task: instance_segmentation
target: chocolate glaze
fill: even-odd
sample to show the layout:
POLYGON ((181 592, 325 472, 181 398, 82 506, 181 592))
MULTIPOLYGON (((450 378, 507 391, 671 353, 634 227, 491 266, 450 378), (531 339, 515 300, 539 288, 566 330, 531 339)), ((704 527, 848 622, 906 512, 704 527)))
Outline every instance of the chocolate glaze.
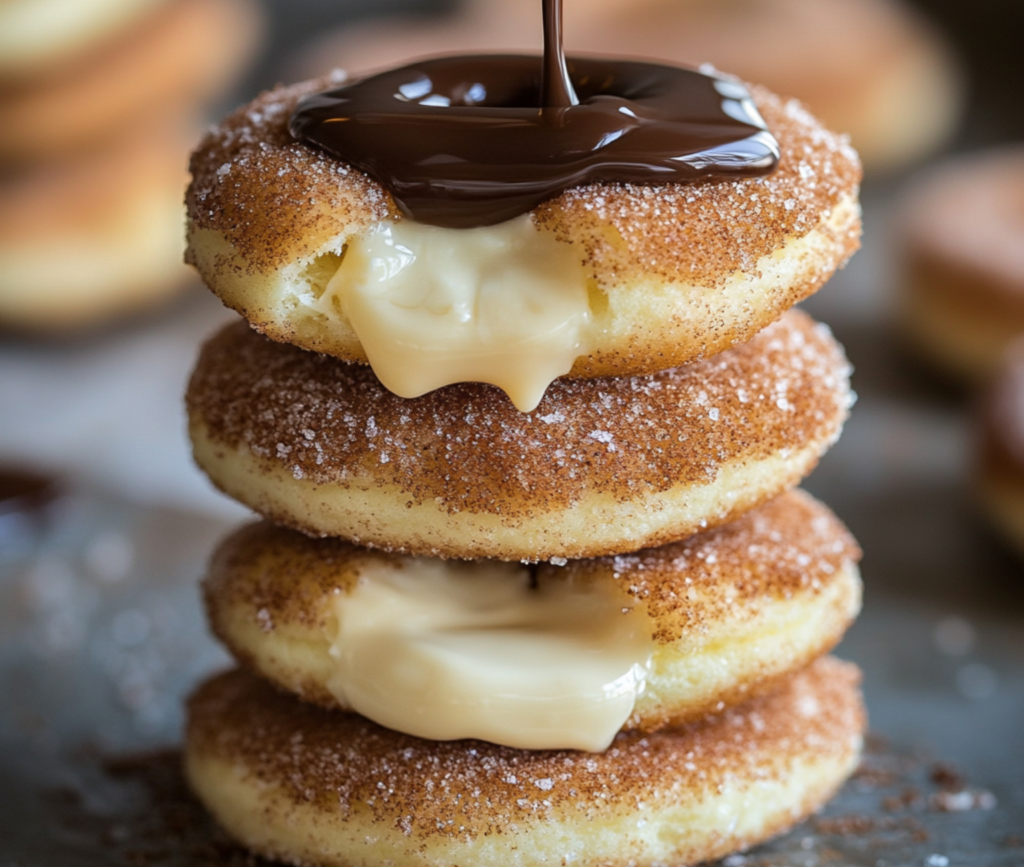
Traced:
POLYGON ((674 183, 768 174, 777 166, 779 150, 742 83, 712 73, 637 61, 575 58, 566 62, 561 50, 560 0, 544 0, 546 58, 526 55, 467 55, 427 60, 366 78, 302 100, 290 121, 291 134, 362 170, 386 187, 403 213, 419 222, 458 229, 494 224, 516 217, 568 188, 587 182, 674 183))
POLYGON ((562 29, 562 0, 543 0, 544 30, 544 63, 541 93, 541 105, 546 108, 565 108, 577 105, 579 101, 574 89, 569 75, 563 46, 562 29))

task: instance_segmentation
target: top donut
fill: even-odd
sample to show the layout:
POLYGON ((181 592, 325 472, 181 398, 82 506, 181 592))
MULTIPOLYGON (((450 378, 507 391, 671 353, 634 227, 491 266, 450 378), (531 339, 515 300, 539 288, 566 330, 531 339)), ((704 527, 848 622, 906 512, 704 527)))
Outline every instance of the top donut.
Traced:
MULTIPOLYGON (((488 264, 516 286, 539 286, 545 305, 576 310, 567 363, 552 376, 590 377, 648 374, 710 356, 747 339, 820 287, 858 247, 860 231, 858 193, 861 171, 857 155, 843 138, 824 129, 800 104, 752 87, 753 99, 782 150, 778 170, 764 178, 656 186, 590 184, 573 188, 535 208, 500 241, 519 258, 488 264), (551 284, 577 281, 576 295, 561 293, 556 305, 551 284)), ((359 276, 354 249, 382 231, 413 231, 382 186, 350 166, 292 138, 287 121, 301 97, 339 82, 327 78, 271 90, 232 114, 208 133, 191 160, 192 181, 188 193, 188 259, 220 298, 270 338, 359 363, 369 359, 351 310, 339 301, 337 283, 344 267, 359 276)), ((532 304, 530 297, 502 307, 488 333, 497 333, 532 304)), ((459 239, 454 261, 471 258, 459 239)), ((453 234, 478 230, 440 230, 451 247, 453 234)), ((372 356, 374 371, 391 387, 372 356)), ((549 320, 534 328, 554 328, 549 320)))

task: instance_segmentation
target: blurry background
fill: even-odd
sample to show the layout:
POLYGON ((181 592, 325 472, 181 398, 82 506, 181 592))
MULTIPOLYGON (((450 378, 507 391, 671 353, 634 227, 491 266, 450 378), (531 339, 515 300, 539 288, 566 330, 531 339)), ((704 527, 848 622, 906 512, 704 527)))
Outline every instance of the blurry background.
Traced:
MULTIPOLYGON (((213 491, 188 458, 181 394, 200 339, 233 317, 178 264, 186 151, 203 123, 274 83, 339 67, 372 68, 407 53, 471 47, 539 46, 538 0, 301 0, 82 0, 106 10, 109 33, 75 43, 75 31, 41 60, 5 63, 17 6, 59 4, 56 0, 0 0, 0 465, 40 472, 39 481, 0 476, 0 790, 30 792, 85 772, 71 749, 90 741, 109 751, 173 742, 180 724, 180 698, 197 677, 225 659, 205 633, 194 588, 211 545, 245 510, 213 491)), ((805 308, 831 325, 852 359, 860 399, 843 438, 806 485, 846 520, 865 548, 866 610, 839 652, 864 666, 873 727, 903 751, 957 764, 991 800, 969 801, 961 813, 934 815, 922 806, 923 835, 829 839, 849 864, 1010 865, 1024 860, 1024 715, 1024 566, 981 518, 971 490, 978 384, 947 376, 910 348, 899 324, 907 273, 903 234, 906 191, 946 157, 1024 140, 1024 4, 1016 0, 843 0, 565 0, 568 46, 647 54, 716 50, 720 65, 804 95, 816 112, 849 130, 866 157, 864 249, 805 308)), ((19 807, 0 816, 0 865, 19 863, 105 863, 89 841, 39 838, 30 830, 54 820, 51 804, 27 795, 19 807)), ((798 839, 772 848, 771 864, 808 864, 823 851, 798 839)), ((880 802, 850 793, 834 809, 881 813, 880 802)), ((122 810, 115 796, 96 810, 122 810)))

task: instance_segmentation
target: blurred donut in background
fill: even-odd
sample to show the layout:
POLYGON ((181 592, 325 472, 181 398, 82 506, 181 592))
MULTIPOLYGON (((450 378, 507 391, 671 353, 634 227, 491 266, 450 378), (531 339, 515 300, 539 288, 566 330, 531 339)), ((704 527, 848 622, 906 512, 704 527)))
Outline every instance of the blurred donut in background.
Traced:
POLYGON ((997 373, 979 407, 976 488, 980 503, 989 521, 1018 554, 1024 558, 1024 340, 1017 339, 1007 350, 997 373))
POLYGON ((0 4, 0 328, 42 333, 61 332, 94 326, 156 304, 194 281, 183 263, 184 192, 189 148, 197 137, 203 112, 233 85, 254 54, 261 34, 261 17, 253 0, 3 0, 0 4))
POLYGON ((0 320, 10 329, 33 332, 63 332, 87 327, 157 304, 194 279, 182 259, 183 208, 181 201, 188 174, 182 158, 198 135, 198 124, 181 123, 150 125, 94 151, 24 168, 0 177, 0 320))
MULTIPOLYGON (((147 0, 153 11, 124 32, 109 35, 86 53, 78 51, 66 59, 54 58, 51 65, 30 77, 6 78, 0 61, 0 160, 32 160, 65 153, 103 138, 119 136, 125 127, 142 125, 171 114, 192 114, 198 105, 223 94, 253 50, 258 30, 257 16, 245 0, 169 0, 161 5, 147 0)), ((125 5, 138 5, 145 0, 120 0, 125 5)), ((88 0, 87 4, 100 5, 100 0, 88 0)))
POLYGON ((953 159, 925 173, 906 193, 901 211, 904 240, 904 275, 898 320, 905 339, 918 356, 938 370, 968 384, 990 377, 999 367, 1007 347, 1017 335, 1024 334, 1024 147, 1011 146, 953 159))
POLYGON ((0 79, 7 80, 43 73, 51 66, 85 52, 108 37, 129 27, 159 5, 163 0, 4 0, 0 5, 0 79))
MULTIPOLYGON (((565 40, 569 52, 644 56, 679 63, 712 63, 721 69, 805 102, 827 127, 849 134, 870 172, 896 168, 918 159, 942 144, 955 127, 961 107, 959 72, 944 43, 929 26, 895 0, 585 0, 565 4, 565 40)), ((316 41, 292 67, 297 78, 312 77, 339 66, 353 75, 425 55, 463 51, 537 50, 540 40, 534 0, 468 0, 459 15, 447 19, 395 18, 349 27, 316 41)))

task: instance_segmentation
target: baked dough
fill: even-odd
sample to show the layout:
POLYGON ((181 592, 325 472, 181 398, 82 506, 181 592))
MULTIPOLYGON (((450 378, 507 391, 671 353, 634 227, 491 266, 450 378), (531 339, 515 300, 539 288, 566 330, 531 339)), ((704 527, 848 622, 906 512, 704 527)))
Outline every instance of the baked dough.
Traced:
POLYGON ((798 483, 839 434, 851 402, 847 361, 829 332, 801 312, 792 311, 747 342, 710 359, 644 377, 554 381, 535 411, 522 414, 494 387, 476 384, 452 385, 416 399, 400 399, 384 389, 368 369, 272 342, 239 323, 220 332, 204 347, 186 394, 195 460, 220 489, 272 520, 312 534, 341 536, 361 545, 430 556, 538 561, 614 554, 673 541, 707 527, 724 523, 798 483))
MULTIPOLYGON (((755 99, 783 151, 780 167, 769 177, 717 183, 648 187, 600 183, 574 188, 533 211, 536 227, 576 249, 589 279, 591 323, 583 341, 591 353, 578 357, 569 375, 579 377, 632 375, 655 372, 716 353, 751 337, 796 302, 816 291, 859 245, 859 160, 844 139, 825 130, 796 101, 785 101, 762 89, 754 89, 755 99)), ((366 362, 366 353, 342 311, 330 318, 316 305, 340 264, 346 243, 397 213, 385 189, 356 170, 290 137, 286 123, 300 97, 330 85, 326 79, 273 90, 235 112, 205 138, 192 158, 193 181, 188 191, 188 260, 197 267, 206 285, 261 332, 276 340, 352 361, 366 362)))
MULTIPOLYGON (((794 491, 783 495, 723 527, 669 545, 622 556, 570 561, 565 567, 542 564, 534 575, 539 586, 552 582, 619 587, 625 605, 640 604, 650 620, 654 653, 644 689, 625 727, 651 730, 692 720, 773 688, 781 677, 797 671, 836 644, 859 611, 861 594, 856 543, 833 513, 805 493, 794 491)), ((263 521, 240 529, 219 545, 203 586, 206 608, 213 631, 245 666, 305 700, 336 709, 338 702, 328 685, 337 665, 330 651, 338 626, 340 600, 354 591, 364 570, 403 559, 334 539, 315 540, 263 521)))
POLYGON ((784 683, 777 692, 691 725, 652 734, 623 733, 605 753, 513 750, 477 741, 430 742, 386 730, 353 714, 327 711, 295 700, 241 670, 207 681, 190 700, 186 744, 186 770, 193 789, 229 834, 253 851, 276 860, 313 867, 426 867, 430 865, 561 865, 569 860, 581 867, 688 865, 713 859, 780 833, 822 806, 857 765, 865 722, 855 666, 826 657, 784 683))

